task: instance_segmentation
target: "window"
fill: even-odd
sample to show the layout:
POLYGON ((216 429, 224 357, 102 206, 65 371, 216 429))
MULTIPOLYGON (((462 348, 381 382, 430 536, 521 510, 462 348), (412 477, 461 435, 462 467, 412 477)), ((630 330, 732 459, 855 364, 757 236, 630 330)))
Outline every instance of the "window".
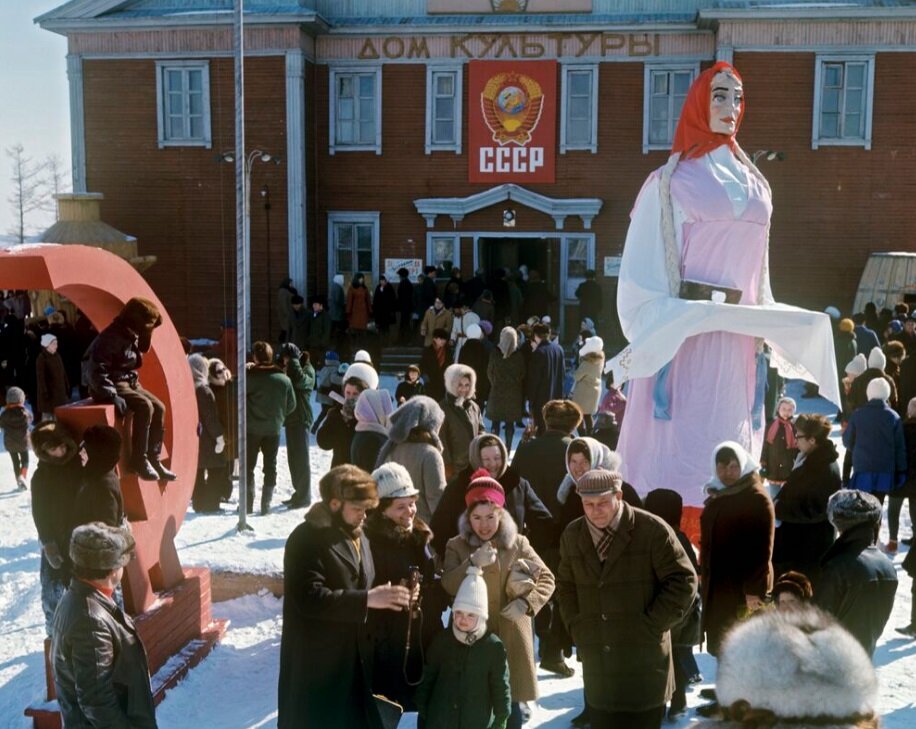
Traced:
POLYGON ((209 68, 207 62, 190 61, 157 62, 157 110, 158 144, 160 148, 167 146, 211 146, 209 86, 209 68))
POLYGON ((564 283, 564 297, 568 302, 575 301, 575 292, 579 285, 584 281, 587 270, 595 268, 595 240, 594 235, 589 236, 568 236, 563 239, 563 254, 561 276, 564 283))
POLYGON ((643 152, 659 149, 667 149, 671 147, 683 104, 690 86, 697 75, 698 70, 695 64, 690 66, 657 68, 647 67, 645 74, 643 146, 643 152))
POLYGON ((427 234, 427 265, 433 265, 449 273, 451 266, 460 267, 460 237, 456 235, 427 234))
POLYGON ((461 151, 462 87, 463 72, 461 68, 438 68, 434 66, 427 66, 426 147, 427 155, 432 151, 453 151, 459 155, 461 151))
POLYGON ((328 216, 329 258, 329 279, 339 273, 349 278, 357 272, 365 273, 370 278, 374 278, 378 270, 379 240, 379 212, 330 212, 328 216))
POLYGON ((815 99, 812 146, 815 150, 820 145, 840 145, 863 146, 869 150, 871 145, 871 125, 872 91, 874 83, 874 57, 818 57, 815 77, 816 93, 815 99))
POLYGON ((330 73, 330 153, 333 154, 337 151, 374 151, 381 155, 381 68, 367 71, 353 71, 337 70, 330 73))
POLYGON ((597 110, 598 66, 565 65, 563 69, 563 88, 561 126, 561 153, 571 150, 587 150, 597 153, 597 110))

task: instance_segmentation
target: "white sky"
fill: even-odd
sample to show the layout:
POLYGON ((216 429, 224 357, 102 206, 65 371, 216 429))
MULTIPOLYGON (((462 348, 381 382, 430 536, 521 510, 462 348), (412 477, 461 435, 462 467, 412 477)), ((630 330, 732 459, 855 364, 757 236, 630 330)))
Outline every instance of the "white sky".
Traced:
MULTIPOLYGON (((41 29, 32 22, 34 18, 53 8, 63 4, 65 0, 0 0, 0 131, 0 237, 8 232, 14 221, 13 210, 7 200, 11 192, 11 165, 4 149, 21 142, 27 156, 39 161, 52 154, 60 156, 67 175, 66 191, 71 190, 70 175, 69 103, 66 64, 67 43, 64 37, 41 29)), ((53 222, 53 215, 34 217, 33 226, 42 230, 53 222)))

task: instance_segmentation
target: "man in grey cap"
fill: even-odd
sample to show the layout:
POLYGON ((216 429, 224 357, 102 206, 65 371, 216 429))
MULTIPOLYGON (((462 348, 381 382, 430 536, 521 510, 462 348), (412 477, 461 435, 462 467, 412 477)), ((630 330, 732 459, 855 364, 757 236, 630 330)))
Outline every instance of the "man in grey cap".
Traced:
POLYGON ((153 729, 157 727, 146 654, 133 622, 114 602, 112 595, 122 578, 125 566, 133 556, 135 542, 128 528, 111 527, 99 521, 79 526, 73 531, 69 548, 73 578, 55 613, 52 630, 52 669, 64 727, 104 727, 108 729, 153 729))
POLYGON ((561 537, 557 589, 561 615, 572 636, 583 665, 585 693, 591 729, 659 729, 666 704, 675 689, 669 630, 682 620, 695 599, 698 584, 695 571, 672 529, 661 519, 622 501, 623 477, 617 472, 591 469, 576 482, 585 514, 569 524, 561 537))
POLYGON ((873 655, 877 640, 882 633, 892 610, 898 582, 894 565, 876 546, 882 515, 882 504, 875 496, 859 490, 842 489, 831 495, 827 505, 827 517, 839 534, 838 538, 822 557, 820 579, 815 580, 814 600, 817 605, 831 614, 862 644, 869 656, 873 655))

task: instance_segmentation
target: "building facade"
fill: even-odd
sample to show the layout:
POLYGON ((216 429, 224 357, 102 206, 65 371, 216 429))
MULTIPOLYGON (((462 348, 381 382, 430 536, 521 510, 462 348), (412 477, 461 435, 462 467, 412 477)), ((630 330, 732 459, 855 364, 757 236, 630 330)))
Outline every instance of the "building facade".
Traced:
MULTIPOLYGON (((271 155, 251 167, 252 334, 266 337, 274 289, 288 273, 301 292, 323 293, 335 273, 365 272, 371 280, 401 265, 454 263, 468 276, 474 269, 527 266, 540 271, 558 298, 554 312, 563 322, 576 320, 574 289, 592 267, 612 301, 630 210, 647 175, 665 162, 686 90, 699 71, 718 59, 732 61, 744 77, 747 109, 738 141, 757 160, 774 191, 770 270, 776 299, 817 309, 833 303, 848 311, 869 252, 916 249, 916 216, 912 211, 916 149, 916 89, 909 80, 916 63, 916 8, 906 2, 855 0, 828 4, 666 0, 247 0, 245 20, 246 146, 271 155)), ((231 0, 74 0, 37 19, 43 28, 68 36, 74 189, 105 193, 103 219, 139 239, 141 252, 159 257, 147 276, 185 334, 205 337, 234 312, 235 170, 221 156, 235 147, 231 0)))

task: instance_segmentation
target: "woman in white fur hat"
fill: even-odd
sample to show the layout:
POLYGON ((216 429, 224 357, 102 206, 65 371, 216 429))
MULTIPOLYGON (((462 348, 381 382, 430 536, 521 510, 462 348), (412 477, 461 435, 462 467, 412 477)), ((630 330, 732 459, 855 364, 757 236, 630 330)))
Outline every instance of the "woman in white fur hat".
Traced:
POLYGON ((856 640, 830 617, 814 608, 805 606, 791 611, 767 611, 736 627, 726 639, 720 657, 715 691, 722 707, 723 718, 696 725, 696 729, 744 729, 748 727, 765 727, 769 729, 878 729, 880 723, 876 709, 878 684, 874 668, 865 652, 856 640))
POLYGON ((601 392, 601 379, 604 367, 605 357, 603 350, 604 344, 602 338, 598 336, 589 336, 579 351, 579 364, 574 374, 574 383, 571 399, 582 409, 583 417, 584 435, 590 435, 593 430, 593 415, 597 411, 601 392))

